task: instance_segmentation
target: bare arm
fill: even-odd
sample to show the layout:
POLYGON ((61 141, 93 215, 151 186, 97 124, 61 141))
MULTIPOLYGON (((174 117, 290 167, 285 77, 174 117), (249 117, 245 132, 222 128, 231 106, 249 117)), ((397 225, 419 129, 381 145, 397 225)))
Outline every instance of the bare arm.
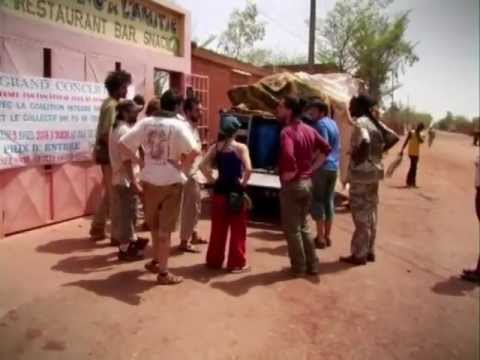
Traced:
POLYGON ((127 178, 129 179, 131 186, 133 190, 136 194, 140 194, 143 191, 137 180, 136 176, 134 174, 134 162, 131 160, 125 160, 124 163, 126 170, 127 174, 127 178))
MULTIPOLYGON (((119 144, 120 152, 122 153, 122 157, 130 160, 131 162, 131 159, 137 159, 136 153, 133 151, 127 146, 124 143, 120 142, 119 144)), ((140 159, 139 159, 138 163, 142 165, 140 159)))
POLYGON ((314 172, 322 166, 325 161, 327 156, 323 153, 319 153, 316 157, 312 166, 312 168, 314 172))
POLYGON ((250 179, 252 173, 252 169, 251 160, 249 152, 248 147, 242 144, 239 144, 239 154, 243 164, 244 172, 242 180, 242 186, 245 187, 247 186, 250 179))
POLYGON ((184 155, 181 160, 181 170, 186 173, 188 172, 188 171, 192 166, 196 158, 200 155, 200 151, 199 151, 195 149, 189 153, 184 155))
POLYGON ((403 152, 408 144, 409 143, 411 136, 411 134, 410 131, 402 147, 401 153, 403 153, 403 152))
POLYGON ((209 183, 211 183, 215 182, 215 179, 212 174, 212 169, 211 165, 213 160, 215 156, 215 145, 214 145, 209 148, 207 154, 202 161, 199 166, 199 169, 205 177, 209 183))

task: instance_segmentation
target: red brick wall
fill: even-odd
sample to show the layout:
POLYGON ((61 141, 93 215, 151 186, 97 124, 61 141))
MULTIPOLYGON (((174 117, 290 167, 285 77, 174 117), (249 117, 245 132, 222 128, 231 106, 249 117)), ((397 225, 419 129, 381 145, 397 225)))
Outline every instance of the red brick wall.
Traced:
POLYGON ((209 142, 213 142, 217 136, 219 124, 219 111, 222 109, 228 109, 231 105, 227 95, 227 91, 234 86, 250 84, 257 81, 262 77, 254 74, 250 76, 233 71, 234 69, 226 65, 203 58, 193 55, 192 58, 192 74, 209 76, 209 104, 204 104, 209 107, 209 117, 208 121, 209 131, 208 136, 209 142))

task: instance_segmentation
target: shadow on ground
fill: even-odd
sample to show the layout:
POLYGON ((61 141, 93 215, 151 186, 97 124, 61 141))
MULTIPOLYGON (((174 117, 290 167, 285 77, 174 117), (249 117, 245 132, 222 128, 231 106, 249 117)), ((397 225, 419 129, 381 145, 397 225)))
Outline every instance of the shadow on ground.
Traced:
POLYGON ((59 271, 72 274, 89 274, 95 272, 107 271, 112 269, 116 265, 120 264, 119 260, 118 262, 117 252, 112 252, 112 253, 100 255, 78 256, 74 256, 70 257, 60 260, 57 264, 52 267, 52 270, 59 271))
POLYGON ((284 234, 281 232, 277 232, 270 230, 257 230, 253 231, 249 231, 248 233, 248 237, 251 238, 255 238, 259 240, 266 241, 286 241, 285 238, 284 234))
POLYGON ((213 279, 222 277, 228 274, 223 270, 219 270, 211 269, 207 268, 205 264, 197 264, 186 266, 173 268, 172 271, 176 274, 188 279, 204 284, 209 283, 213 279))
POLYGON ((37 247, 36 250, 41 253, 49 253, 61 255, 66 254, 78 252, 91 252, 97 249, 109 247, 111 245, 107 242, 101 243, 97 243, 93 242, 88 238, 73 238, 71 239, 62 239, 49 242, 50 243, 43 244, 37 247))
MULTIPOLYGON (((55 271, 59 271, 72 274, 89 274, 95 272, 100 272, 112 270, 115 266, 119 266, 126 263, 118 260, 118 252, 116 249, 115 251, 107 254, 97 254, 67 257, 57 262, 51 269, 55 271)), ((178 246, 176 246, 171 248, 170 253, 170 257, 185 256, 197 256, 203 254, 186 254, 178 250, 178 246)), ((153 253, 152 249, 149 245, 145 252, 145 259, 151 258, 153 253)))
MULTIPOLYGON (((223 291, 229 295, 234 296, 239 296, 244 295, 254 287, 263 286, 268 286, 280 282, 296 280, 288 270, 285 269, 281 270, 264 273, 248 275, 236 280, 221 281, 217 281, 211 284, 211 287, 223 291)), ((313 277, 311 281, 315 281, 313 277)))
POLYGON ((141 302, 141 294, 153 287, 156 286, 156 281, 140 279, 140 276, 145 274, 145 272, 140 270, 130 270, 113 274, 104 279, 84 280, 80 280, 75 282, 64 284, 65 287, 79 287, 94 293, 99 296, 112 298, 133 306, 138 306, 141 302))
POLYGON ((275 248, 271 248, 267 247, 258 248, 255 250, 256 252, 268 254, 274 256, 281 256, 283 257, 288 256, 288 250, 287 245, 283 245, 275 248))
POLYGON ((320 278, 324 275, 337 273, 352 268, 347 264, 338 262, 320 263, 320 277, 316 276, 307 276, 300 278, 293 276, 289 269, 285 269, 264 273, 254 274, 248 275, 236 280, 221 281, 217 281, 211 284, 211 288, 219 289, 232 296, 242 296, 249 292, 252 288, 260 286, 269 286, 276 283, 290 281, 300 279, 316 284, 320 283, 320 278))
POLYGON ((454 296, 456 297, 465 296, 469 295, 472 290, 479 286, 477 284, 465 281, 455 276, 453 276, 448 279, 440 281, 432 287, 432 291, 440 295, 454 296))

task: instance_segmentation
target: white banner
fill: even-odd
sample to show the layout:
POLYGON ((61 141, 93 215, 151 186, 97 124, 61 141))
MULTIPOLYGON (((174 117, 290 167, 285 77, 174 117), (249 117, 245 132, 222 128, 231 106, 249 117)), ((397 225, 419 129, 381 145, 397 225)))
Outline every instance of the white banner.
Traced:
POLYGON ((15 75, 0 73, 0 169, 33 165, 52 164, 73 161, 91 160, 99 111, 102 101, 107 95, 103 84, 59 79, 53 79, 34 77, 23 77, 15 75))

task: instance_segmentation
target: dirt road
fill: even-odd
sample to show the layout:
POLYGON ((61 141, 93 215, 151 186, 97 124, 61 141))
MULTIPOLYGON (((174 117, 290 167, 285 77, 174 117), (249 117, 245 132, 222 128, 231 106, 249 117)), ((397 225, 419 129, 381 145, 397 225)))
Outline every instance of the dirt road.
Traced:
MULTIPOLYGON (((169 289, 155 286, 154 277, 143 272, 143 263, 121 264, 116 261, 115 250, 103 244, 95 246, 87 240, 88 220, 81 219, 13 236, 0 240, 0 359, 47 359, 160 360, 327 359, 411 359, 434 360, 451 359, 474 360, 479 358, 479 289, 456 278, 461 268, 474 265, 478 252, 479 231, 473 208, 473 168, 474 150, 468 137, 440 133, 432 149, 424 149, 419 171, 419 190, 402 189, 407 166, 405 162, 392 179, 385 181, 382 188, 377 260, 375 264, 353 269, 336 262, 338 257, 348 253, 352 224, 349 213, 339 214, 336 220, 333 248, 321 252, 322 269, 320 279, 291 279, 285 269, 288 265, 285 242, 278 226, 258 223, 249 228, 249 256, 253 269, 250 274, 232 275, 206 271, 203 266, 204 255, 174 255, 170 266, 186 278, 186 283, 169 289)), ((209 223, 202 220, 201 233, 208 235, 209 223)))

